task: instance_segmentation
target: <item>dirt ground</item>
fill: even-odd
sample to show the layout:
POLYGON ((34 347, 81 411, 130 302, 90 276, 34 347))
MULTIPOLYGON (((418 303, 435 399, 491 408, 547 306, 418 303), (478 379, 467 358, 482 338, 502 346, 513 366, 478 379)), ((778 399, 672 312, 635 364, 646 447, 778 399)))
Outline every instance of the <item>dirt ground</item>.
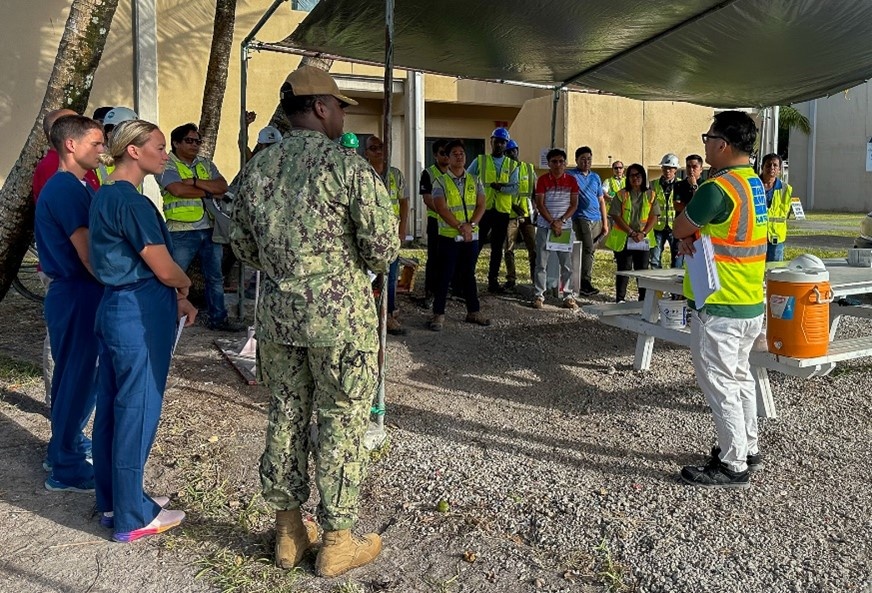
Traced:
MULTIPOLYGON (((488 593, 529 591, 634 591, 659 575, 633 575, 633 567, 622 565, 620 536, 636 524, 632 510, 669 504, 669 509, 700 506, 674 478, 678 465, 695 461, 711 436, 710 420, 694 386, 688 352, 664 346, 659 354, 675 371, 667 381, 632 372, 633 340, 582 315, 552 306, 534 313, 523 297, 483 297, 483 311, 495 320, 490 329, 462 323, 462 306, 451 302, 444 333, 438 335, 423 329, 428 314, 404 296, 399 303, 409 335, 388 340, 388 445, 374 456, 363 497, 360 529, 382 532, 386 547, 377 563, 330 582, 313 576, 311 557, 289 574, 270 566, 272 512, 260 501, 257 465, 262 448, 268 394, 264 387, 246 385, 213 344, 216 334, 198 326, 185 331, 174 361, 158 437, 147 468, 147 487, 152 494, 170 494, 172 507, 189 513, 184 528, 128 545, 114 544, 93 515, 93 495, 47 493, 41 465, 50 429, 38 371, 44 330, 39 307, 11 293, 0 304, 0 358, 24 362, 24 372, 0 379, 0 446, 4 460, 0 476, 0 590, 21 593, 136 593, 219 591, 327 593, 441 591, 488 593), (451 504, 446 514, 436 511, 440 499, 451 504), (632 496, 656 492, 649 500, 632 502, 632 496)), ((787 413, 780 437, 789 448, 790 409, 797 404, 796 383, 773 381, 787 413)), ((717 503, 736 515, 748 502, 738 496, 723 496, 717 503)))

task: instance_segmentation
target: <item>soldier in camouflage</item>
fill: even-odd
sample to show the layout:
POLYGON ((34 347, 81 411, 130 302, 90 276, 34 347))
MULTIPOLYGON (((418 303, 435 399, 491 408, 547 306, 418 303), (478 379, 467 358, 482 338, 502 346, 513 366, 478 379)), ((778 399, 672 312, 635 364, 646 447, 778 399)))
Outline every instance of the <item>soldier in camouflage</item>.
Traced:
POLYGON ((315 481, 320 494, 318 519, 325 532, 315 568, 320 575, 332 577, 372 561, 382 549, 379 535, 353 536, 366 457, 363 439, 377 382, 378 318, 367 269, 383 274, 400 253, 396 222, 388 192, 371 167, 362 158, 334 142, 343 132, 344 108, 358 103, 340 93, 335 81, 324 71, 307 65, 290 74, 281 89, 281 104, 294 128, 275 148, 255 156, 244 170, 233 215, 231 243, 237 257, 263 271, 264 281, 258 312, 258 370, 272 394, 266 443, 260 469, 264 499, 276 509, 276 564, 282 568, 293 568, 317 539, 317 530, 303 523, 300 508, 309 498, 308 463, 310 447, 316 464, 315 481), (308 428, 313 411, 317 416, 319 440, 310 446, 308 428))

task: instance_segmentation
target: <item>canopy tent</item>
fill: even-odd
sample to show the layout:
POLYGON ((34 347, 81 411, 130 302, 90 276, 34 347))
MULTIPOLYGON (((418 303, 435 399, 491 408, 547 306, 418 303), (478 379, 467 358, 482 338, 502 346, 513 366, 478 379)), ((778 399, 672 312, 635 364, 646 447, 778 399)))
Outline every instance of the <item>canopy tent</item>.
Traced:
MULTIPOLYGON (((394 9, 394 67, 466 78, 560 88, 580 87, 643 100, 685 101, 714 107, 761 106, 795 103, 835 93, 867 80, 872 74, 872 3, 867 0, 822 1, 818 0, 647 0, 567 0, 482 2, 455 0, 397 0, 394 9)), ((258 49, 312 54, 364 63, 383 64, 385 52, 385 3, 354 0, 322 0, 290 36, 278 43, 256 43, 258 49)))

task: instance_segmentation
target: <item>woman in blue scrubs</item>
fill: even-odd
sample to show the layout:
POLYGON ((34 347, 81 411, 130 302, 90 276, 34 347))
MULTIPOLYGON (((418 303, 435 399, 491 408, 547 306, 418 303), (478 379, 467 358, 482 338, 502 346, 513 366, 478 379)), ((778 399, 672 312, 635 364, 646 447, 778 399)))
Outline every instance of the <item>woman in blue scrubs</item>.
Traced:
POLYGON ((93 434, 93 453, 97 508, 102 514, 101 523, 114 529, 113 540, 127 542, 174 528, 184 519, 184 512, 164 509, 165 497, 153 499, 144 493, 143 484, 144 467, 156 434, 178 321, 184 315, 188 315, 186 325, 192 325, 197 312, 187 299, 190 280, 173 260, 170 235, 160 214, 152 202, 137 191, 146 174, 160 174, 168 160, 165 137, 155 125, 141 120, 131 120, 113 130, 109 151, 117 166, 107 182, 97 193, 90 208, 90 255, 95 275, 106 287, 97 313, 96 328, 99 351, 97 403, 93 434))

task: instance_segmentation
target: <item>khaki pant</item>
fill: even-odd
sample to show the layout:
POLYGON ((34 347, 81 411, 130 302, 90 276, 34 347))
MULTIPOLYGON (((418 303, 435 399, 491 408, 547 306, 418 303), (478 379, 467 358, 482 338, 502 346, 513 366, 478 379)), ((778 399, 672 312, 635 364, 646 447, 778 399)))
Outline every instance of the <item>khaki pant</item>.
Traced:
POLYGON ((506 279, 509 284, 514 284, 517 280, 517 274, 514 250, 516 245, 519 241, 523 241, 528 252, 531 282, 534 282, 535 272, 536 250, 535 240, 536 236, 536 226, 527 218, 513 218, 509 220, 508 229, 504 250, 506 273, 506 279))

